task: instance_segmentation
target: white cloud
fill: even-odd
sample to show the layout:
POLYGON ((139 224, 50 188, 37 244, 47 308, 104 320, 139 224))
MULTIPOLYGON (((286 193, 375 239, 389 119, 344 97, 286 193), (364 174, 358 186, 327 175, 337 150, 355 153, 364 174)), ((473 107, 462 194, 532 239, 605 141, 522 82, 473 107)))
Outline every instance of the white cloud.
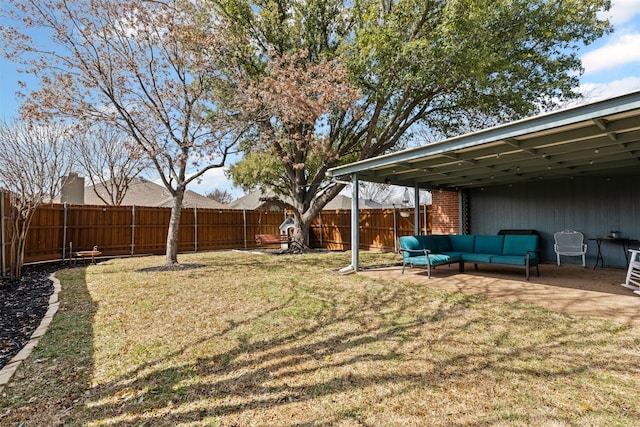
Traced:
POLYGON ((640 1, 636 0, 613 0, 611 10, 603 15, 603 17, 608 17, 611 23, 616 27, 626 23, 634 18, 634 16, 640 14, 640 1))
POLYGON ((640 77, 631 76, 633 77, 626 77, 621 79, 603 83, 585 83, 579 86, 578 91, 590 102, 594 102, 598 100, 609 98, 640 90, 640 77))
POLYGON ((640 33, 626 33, 617 37, 613 36, 608 43, 600 48, 590 51, 582 56, 582 62, 585 69, 585 75, 606 70, 614 69, 636 62, 640 62, 640 33))

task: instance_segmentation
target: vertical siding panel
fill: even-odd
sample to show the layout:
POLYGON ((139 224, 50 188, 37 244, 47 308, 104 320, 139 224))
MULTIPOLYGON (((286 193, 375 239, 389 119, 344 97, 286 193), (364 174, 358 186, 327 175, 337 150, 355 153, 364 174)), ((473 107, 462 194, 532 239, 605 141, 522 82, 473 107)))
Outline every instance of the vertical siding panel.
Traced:
MULTIPOLYGON (((582 232, 587 239, 591 239, 609 234, 612 226, 618 225, 624 236, 634 239, 640 239, 640 202, 633 184, 640 180, 640 176, 603 176, 593 177, 578 177, 554 180, 542 180, 510 186, 497 186, 471 190, 472 234, 495 234, 500 228, 527 229, 536 229, 541 236, 543 259, 552 262, 555 258, 553 247, 553 233, 566 228, 572 228, 582 232)), ((602 251, 606 265, 617 267, 625 267, 626 263, 621 246, 610 242, 603 242, 602 251)), ((596 242, 588 240, 588 264, 594 265, 597 251, 596 242)))

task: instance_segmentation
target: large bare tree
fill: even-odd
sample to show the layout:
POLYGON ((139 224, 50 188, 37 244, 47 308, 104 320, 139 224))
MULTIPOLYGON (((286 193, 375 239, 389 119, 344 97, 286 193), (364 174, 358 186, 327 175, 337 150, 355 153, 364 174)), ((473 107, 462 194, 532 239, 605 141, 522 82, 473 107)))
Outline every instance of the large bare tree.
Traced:
POLYGON ((140 149, 138 144, 125 132, 118 128, 105 125, 104 123, 99 123, 84 131, 80 128, 76 130, 72 139, 74 152, 78 161, 92 184, 96 196, 108 205, 120 205, 123 200, 132 181, 143 171, 151 166, 150 160, 140 149))
POLYGON ((9 233, 11 238, 10 255, 10 277, 15 280, 21 277, 26 239, 33 216, 38 206, 50 201, 59 194, 64 179, 71 171, 72 160, 67 149, 68 145, 66 128, 56 125, 39 125, 28 123, 6 122, 0 123, 0 182, 0 189, 8 191, 10 200, 9 233))
POLYGON ((205 0, 92 0, 8 0, 2 7, 2 13, 16 24, 0 28, 5 41, 5 55, 23 64, 26 71, 39 78, 39 88, 29 91, 21 110, 22 116, 34 118, 65 117, 86 124, 99 122, 124 130, 152 162, 162 182, 174 198, 168 229, 165 265, 177 264, 178 233, 183 197, 188 184, 198 179, 209 169, 222 167, 242 131, 224 105, 234 98, 228 92, 233 86, 227 72, 234 67, 228 56, 220 20, 215 20, 205 0), (34 32, 50 35, 48 43, 40 44, 29 36, 34 32))

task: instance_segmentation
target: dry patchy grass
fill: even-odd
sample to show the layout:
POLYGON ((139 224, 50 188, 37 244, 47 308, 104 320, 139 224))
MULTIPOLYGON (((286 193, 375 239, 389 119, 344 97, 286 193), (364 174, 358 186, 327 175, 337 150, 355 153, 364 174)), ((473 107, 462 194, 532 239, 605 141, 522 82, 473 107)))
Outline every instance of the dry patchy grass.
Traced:
MULTIPOLYGON (((637 386, 640 379, 640 333, 619 324, 558 313, 531 306, 508 304, 478 297, 435 290, 426 286, 354 275, 340 276, 335 270, 349 263, 349 253, 333 253, 273 256, 228 251, 181 256, 183 263, 202 264, 201 268, 161 272, 141 271, 162 263, 159 257, 113 260, 89 267, 65 270, 57 273, 62 283, 61 308, 43 341, 0 397, 0 425, 173 426, 445 426, 508 426, 639 425, 640 409, 637 386)), ((393 255, 363 253, 364 263, 397 262, 393 255)))

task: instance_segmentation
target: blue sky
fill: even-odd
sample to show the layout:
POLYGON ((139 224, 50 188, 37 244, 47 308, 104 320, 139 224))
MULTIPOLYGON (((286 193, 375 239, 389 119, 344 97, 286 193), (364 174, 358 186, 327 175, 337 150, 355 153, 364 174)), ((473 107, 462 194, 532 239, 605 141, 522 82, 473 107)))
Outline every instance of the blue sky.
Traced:
MULTIPOLYGON (((581 77, 579 91, 583 93, 587 102, 619 95, 640 90, 640 0, 613 0, 612 8, 607 14, 614 26, 615 32, 581 49, 580 54, 585 72, 581 77)), ((18 90, 18 81, 25 76, 20 75, 15 64, 0 57, 0 119, 10 119, 17 116, 18 104, 14 93, 18 90)), ((236 197, 243 193, 238 189, 234 189, 225 178, 223 170, 217 169, 208 172, 203 178, 201 183, 194 183, 190 189, 203 194, 215 188, 227 189, 236 197)))
POLYGON ((640 0, 613 0, 612 8, 607 14, 614 26, 614 32, 590 45, 583 48, 580 53, 585 72, 581 78, 581 85, 579 90, 590 100, 605 98, 640 90, 640 0))

